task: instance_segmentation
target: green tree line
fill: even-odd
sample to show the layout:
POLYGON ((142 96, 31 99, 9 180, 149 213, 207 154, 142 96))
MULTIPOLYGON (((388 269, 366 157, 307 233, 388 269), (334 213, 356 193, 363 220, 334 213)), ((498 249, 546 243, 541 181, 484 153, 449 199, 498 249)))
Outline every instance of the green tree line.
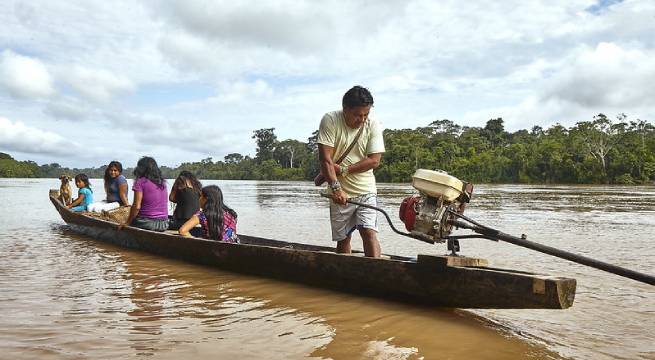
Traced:
POLYGON ((438 120, 421 129, 385 130, 385 143, 387 151, 384 156, 384 161, 378 169, 376 178, 389 182, 408 182, 416 168, 442 169, 461 179, 479 183, 559 183, 582 184, 642 184, 655 182, 655 127, 646 120, 628 121, 625 115, 621 113, 614 122, 603 114, 599 114, 590 121, 579 122, 569 128, 556 124, 547 129, 536 126, 529 130, 519 130, 513 133, 505 132, 503 118, 488 120, 485 127, 462 127, 449 120, 438 120))
MULTIPOLYGON (((409 182, 414 171, 419 168, 444 170, 463 180, 479 183, 558 183, 581 184, 643 184, 655 182, 655 126, 644 120, 629 121, 623 113, 613 120, 600 113, 591 120, 579 122, 569 128, 556 124, 547 129, 536 126, 511 133, 505 131, 503 118, 489 119, 484 127, 460 126, 447 119, 433 121, 427 126, 414 129, 385 129, 384 136, 386 150, 375 176, 381 182, 409 182)), ((278 141, 274 127, 254 131, 252 137, 257 145, 255 158, 235 153, 227 154, 222 161, 210 157, 194 162, 183 163, 176 168, 162 167, 164 177, 173 178, 182 170, 192 171, 201 179, 274 180, 311 180, 319 171, 317 155, 317 130, 304 142, 291 139, 278 141)), ((63 174, 73 175, 82 172, 92 177, 102 177, 106 167, 78 169, 65 168, 56 163, 39 165, 32 161, 16 161, 7 154, 0 153, 0 177, 57 177, 63 174)), ((133 172, 130 167, 123 171, 128 177, 133 172)))

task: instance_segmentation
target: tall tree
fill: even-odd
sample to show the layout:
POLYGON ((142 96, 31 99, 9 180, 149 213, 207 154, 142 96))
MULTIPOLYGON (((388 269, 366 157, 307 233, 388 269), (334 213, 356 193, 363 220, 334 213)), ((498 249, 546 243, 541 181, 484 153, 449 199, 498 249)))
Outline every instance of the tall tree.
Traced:
POLYGON ((310 152, 314 154, 317 154, 318 150, 318 145, 317 141, 318 135, 319 130, 315 130, 312 134, 312 136, 308 137, 307 147, 310 152))
POLYGON ((488 120, 484 128, 481 133, 489 142, 493 146, 499 146, 502 144, 504 144, 507 138, 507 134, 504 129, 504 120, 501 118, 497 118, 488 120))
POLYGON ((259 163, 269 160, 273 159, 273 153, 278 142, 277 137, 274 132, 275 128, 268 128, 264 129, 255 130, 252 138, 256 140, 257 147, 255 160, 259 163))
MULTIPOLYGON (((588 153, 600 164, 603 176, 607 182, 608 155, 614 147, 618 139, 618 135, 620 127, 616 125, 602 113, 601 113, 593 118, 594 120, 590 122, 578 122, 573 130, 574 136, 577 140, 581 141, 588 153)), ((617 117, 621 122, 626 116, 622 114, 617 117)))
POLYGON ((274 151, 274 159, 284 167, 290 168, 299 167, 304 159, 305 160, 308 152, 306 144, 293 139, 288 139, 278 143, 274 151))
POLYGON ((238 153, 230 153, 225 156, 224 159, 227 164, 239 164, 244 159, 243 155, 242 155, 238 153))
POLYGON ((433 134, 438 134, 436 133, 445 134, 454 137, 459 136, 462 130, 462 127, 456 124, 452 121, 447 119, 443 119, 441 120, 437 120, 430 123, 428 127, 433 131, 433 134))
POLYGON ((318 134, 318 130, 315 130, 310 137, 308 137, 306 146, 307 148, 307 158, 304 164, 304 175, 305 179, 310 180, 314 178, 314 176, 320 172, 320 165, 318 159, 318 146, 317 142, 318 134))

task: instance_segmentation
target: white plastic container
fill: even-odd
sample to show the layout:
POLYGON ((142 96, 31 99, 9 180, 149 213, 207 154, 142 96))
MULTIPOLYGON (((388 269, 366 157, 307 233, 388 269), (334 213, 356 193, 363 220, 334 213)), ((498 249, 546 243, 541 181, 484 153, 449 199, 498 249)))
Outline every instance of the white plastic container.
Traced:
POLYGON ((463 182, 456 178, 442 171, 437 171, 422 169, 418 169, 412 177, 412 186, 419 191, 429 196, 437 198, 443 196, 444 200, 451 202, 461 195, 463 186, 463 182))

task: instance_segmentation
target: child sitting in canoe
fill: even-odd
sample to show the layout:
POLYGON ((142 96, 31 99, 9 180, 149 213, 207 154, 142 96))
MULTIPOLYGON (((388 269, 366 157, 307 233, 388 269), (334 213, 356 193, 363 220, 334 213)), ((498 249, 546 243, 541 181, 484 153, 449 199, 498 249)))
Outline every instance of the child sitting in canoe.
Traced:
POLYGON ((89 177, 85 174, 81 173, 74 176, 75 184, 78 188, 78 197, 70 204, 66 206, 72 210, 72 211, 77 212, 88 211, 88 205, 93 202, 93 193, 90 187, 89 177))
POLYGON ((215 185, 210 185, 202 188, 199 201, 201 210, 197 212, 186 222, 179 228, 179 234, 189 237, 195 236, 213 240, 235 243, 239 242, 236 231, 237 213, 232 209, 223 203, 223 195, 221 189, 215 185), (197 224, 201 225, 200 229, 196 230, 197 224))

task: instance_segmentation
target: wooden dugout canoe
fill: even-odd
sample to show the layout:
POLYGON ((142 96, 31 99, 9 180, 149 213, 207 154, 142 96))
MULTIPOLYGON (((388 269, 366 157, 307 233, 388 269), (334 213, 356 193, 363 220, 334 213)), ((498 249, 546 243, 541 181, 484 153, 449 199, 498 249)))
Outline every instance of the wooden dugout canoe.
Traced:
POLYGON ((486 260, 462 257, 423 255, 413 258, 390 255, 377 259, 354 255, 335 254, 333 248, 274 240, 240 234, 241 244, 226 243, 196 238, 186 238, 175 234, 155 232, 131 227, 118 231, 116 223, 70 211, 51 192, 50 199, 64 221, 76 232, 110 243, 167 257, 241 273, 268 277, 341 291, 405 302, 457 308, 488 308, 509 309, 532 308, 563 309, 570 307, 574 300, 576 285, 575 279, 542 275, 519 271, 486 267, 486 260))

